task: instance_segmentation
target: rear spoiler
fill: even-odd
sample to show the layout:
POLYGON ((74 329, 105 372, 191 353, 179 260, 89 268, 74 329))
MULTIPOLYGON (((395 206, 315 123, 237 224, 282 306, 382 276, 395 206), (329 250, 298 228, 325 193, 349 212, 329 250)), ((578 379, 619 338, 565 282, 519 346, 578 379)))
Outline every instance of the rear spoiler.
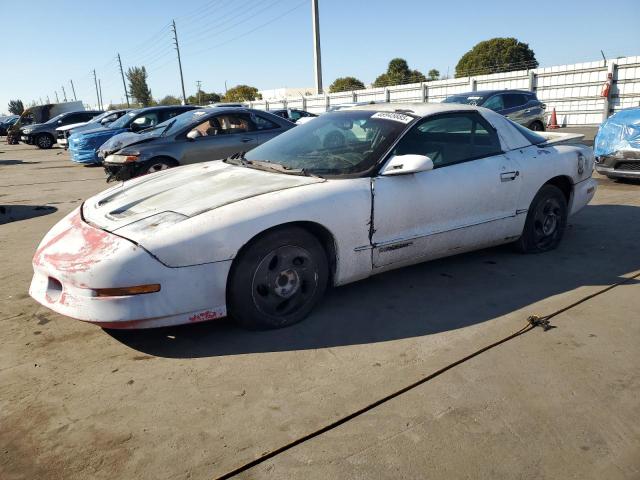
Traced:
POLYGON ((565 143, 581 143, 585 136, 584 134, 576 133, 569 133, 551 132, 545 131, 543 132, 534 132, 537 134, 542 136, 547 140, 543 143, 539 145, 543 146, 548 145, 553 145, 565 143))

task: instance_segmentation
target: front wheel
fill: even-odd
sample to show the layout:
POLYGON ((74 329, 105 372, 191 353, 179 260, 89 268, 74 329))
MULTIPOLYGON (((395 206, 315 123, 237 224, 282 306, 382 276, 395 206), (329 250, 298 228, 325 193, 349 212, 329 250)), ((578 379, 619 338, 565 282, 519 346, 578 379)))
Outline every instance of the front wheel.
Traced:
POLYGON ((320 242, 310 232, 298 227, 290 227, 266 233, 247 246, 234 263, 227 286, 227 299, 229 314, 242 326, 252 329, 269 329, 285 327, 301 321, 307 316, 323 296, 328 282, 328 265, 326 253, 320 242))
POLYGON ((544 125, 542 122, 538 121, 533 121, 535 122, 532 122, 529 128, 533 131, 543 131, 545 130, 544 125))
POLYGON ((138 170, 138 175, 144 175, 161 171, 178 166, 178 163, 174 160, 170 158, 162 157, 153 158, 141 164, 138 170))
POLYGON ((44 134, 43 135, 39 135, 36 139, 36 145, 41 149, 47 149, 51 148, 53 144, 53 140, 51 136, 44 134))
POLYGON ((516 248, 523 253, 540 253, 555 249, 561 241, 566 226, 568 214, 567 201, 562 191, 554 185, 547 184, 540 189, 534 198, 528 212, 522 237, 516 243, 516 248))

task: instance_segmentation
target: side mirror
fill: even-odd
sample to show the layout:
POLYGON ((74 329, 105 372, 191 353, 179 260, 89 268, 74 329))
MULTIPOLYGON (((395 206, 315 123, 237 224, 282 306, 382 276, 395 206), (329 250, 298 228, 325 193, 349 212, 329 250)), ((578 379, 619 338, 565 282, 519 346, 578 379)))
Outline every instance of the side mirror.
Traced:
POLYGON ((104 118, 99 122, 103 125, 106 125, 112 122, 112 119, 108 118, 104 118))
POLYGON ((427 156, 415 154, 407 154, 405 155, 396 155, 391 157, 381 173, 384 176, 403 175, 432 170, 434 168, 433 161, 427 156))

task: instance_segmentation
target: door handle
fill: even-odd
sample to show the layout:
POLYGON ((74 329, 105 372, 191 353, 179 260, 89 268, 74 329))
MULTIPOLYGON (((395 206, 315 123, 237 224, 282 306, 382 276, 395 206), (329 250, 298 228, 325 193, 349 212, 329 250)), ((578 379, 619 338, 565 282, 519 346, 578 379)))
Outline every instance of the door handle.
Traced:
POLYGON ((515 180, 519 175, 519 171, 511 171, 509 172, 505 172, 500 174, 500 176, 501 182, 505 182, 515 180))
POLYGON ((531 109, 526 109, 524 113, 531 113, 531 109))
POLYGON ((246 143, 252 141, 252 139, 250 138, 243 138, 242 137, 241 142, 246 143))

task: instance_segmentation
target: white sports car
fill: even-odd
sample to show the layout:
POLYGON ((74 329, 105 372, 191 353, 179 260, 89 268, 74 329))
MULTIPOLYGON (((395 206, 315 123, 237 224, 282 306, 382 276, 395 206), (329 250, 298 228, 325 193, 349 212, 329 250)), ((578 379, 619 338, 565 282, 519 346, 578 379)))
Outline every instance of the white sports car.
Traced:
POLYGON ((92 197, 56 225, 45 237, 34 255, 30 296, 56 312, 108 328, 144 328, 211 320, 229 315, 246 327, 261 328, 284 327, 305 318, 321 298, 328 285, 342 285, 394 268, 512 241, 522 252, 542 252, 556 248, 562 237, 568 217, 583 208, 592 198, 597 185, 592 178, 593 152, 570 135, 532 132, 487 109, 453 104, 377 104, 329 113, 303 124, 246 153, 218 161, 176 168, 131 180, 92 197))

